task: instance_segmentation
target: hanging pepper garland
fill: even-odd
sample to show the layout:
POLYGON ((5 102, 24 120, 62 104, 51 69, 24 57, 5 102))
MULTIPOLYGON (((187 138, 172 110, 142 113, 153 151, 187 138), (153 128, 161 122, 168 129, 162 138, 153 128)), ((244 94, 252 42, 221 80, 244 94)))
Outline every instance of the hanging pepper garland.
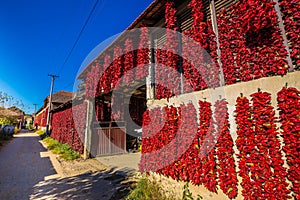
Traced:
POLYGON ((108 54, 107 53, 104 57, 103 68, 103 70, 105 70, 101 76, 100 79, 98 87, 98 91, 100 94, 104 93, 106 94, 110 92, 111 90, 111 83, 112 79, 111 74, 112 74, 111 69, 112 60, 110 55, 108 54))
POLYGON ((288 185, 285 179, 286 175, 286 170, 283 166, 284 163, 281 154, 280 143, 277 137, 278 134, 276 130, 275 119, 275 113, 274 108, 270 105, 271 97, 269 93, 258 92, 251 95, 253 103, 252 110, 251 108, 248 99, 244 97, 237 98, 236 113, 237 132, 238 136, 236 143, 237 147, 240 152, 238 155, 239 159, 239 166, 240 170, 239 173, 243 180, 241 184, 243 188, 242 192, 245 199, 256 199, 260 198, 267 199, 265 198, 276 199, 288 199, 290 191, 287 189, 288 185), (254 115, 250 115, 252 111, 254 115))
POLYGON ((207 77, 209 77, 209 87, 214 88, 216 88, 220 86, 220 67, 218 62, 217 45, 215 32, 213 31, 212 22, 211 20, 207 20, 207 29, 209 41, 209 46, 207 50, 211 58, 207 58, 209 59, 206 61, 208 64, 207 68, 209 69, 207 70, 208 74, 207 77))
POLYGON ((283 17, 286 34, 289 41, 289 46, 292 51, 291 53, 291 57, 296 70, 300 70, 300 23, 299 25, 300 18, 300 7, 299 0, 280 0, 281 12, 283 13, 283 17))
POLYGON ((97 87, 98 85, 101 72, 99 61, 96 61, 92 66, 90 72, 89 70, 86 76, 86 96, 85 94, 86 99, 93 98, 100 94, 97 91, 97 87))
POLYGON ((195 52, 197 55, 197 62, 196 67, 199 71, 201 78, 199 78, 199 82, 200 86, 204 89, 207 87, 216 88, 219 84, 219 70, 217 62, 217 54, 216 52, 217 48, 214 31, 212 29, 212 25, 211 21, 206 19, 204 12, 203 1, 201 0, 192 0, 188 6, 192 8, 193 25, 190 31, 193 39, 201 45, 201 49, 197 48, 201 52, 195 52))
POLYGON ((132 39, 126 39, 125 42, 124 46, 125 46, 124 64, 124 72, 125 76, 124 77, 124 81, 125 85, 130 84, 133 82, 134 78, 134 70, 135 62, 134 64, 135 58, 135 54, 133 50, 133 43, 132 39))
POLYGON ((193 20, 193 25, 190 29, 183 32, 184 36, 183 41, 182 51, 183 58, 189 58, 189 60, 183 59, 183 73, 185 80, 184 91, 187 92, 202 90, 208 88, 208 87, 215 88, 219 86, 219 68, 217 60, 217 47, 215 39, 215 35, 212 29, 212 25, 210 20, 206 20, 204 12, 203 4, 202 0, 192 0, 189 5, 188 5, 191 9, 193 20))
POLYGON ((192 9, 193 25, 190 30, 183 32, 184 35, 186 35, 183 39, 183 45, 182 50, 183 58, 189 58, 192 60, 183 60, 183 74, 185 78, 189 83, 189 84, 185 86, 185 92, 191 92, 191 89, 195 91, 206 89, 208 84, 203 78, 206 74, 204 63, 205 63, 205 60, 202 48, 208 48, 208 44, 206 39, 207 35, 207 25, 205 21, 205 16, 203 12, 203 5, 202 0, 192 0, 188 6, 192 9), (197 45, 196 48, 192 46, 197 45), (191 37, 192 41, 188 38, 191 37))
POLYGON ((201 176, 201 181, 208 190, 212 192, 216 192, 217 182, 216 164, 215 155, 216 155, 215 148, 214 146, 216 142, 214 136, 214 131, 212 113, 211 105, 209 102, 203 101, 199 101, 200 109, 199 107, 200 117, 198 131, 198 132, 200 139, 200 150, 200 154, 202 157, 201 161, 202 165, 201 176))
POLYGON ((239 152, 238 156, 239 160, 238 159, 239 169, 239 175, 242 179, 241 185, 243 189, 242 194, 245 200, 255 199, 255 187, 256 187, 253 183, 254 181, 250 178, 250 173, 254 173, 254 169, 258 163, 255 159, 255 155, 259 155, 255 147, 256 145, 254 140, 255 136, 252 125, 251 109, 249 100, 245 97, 238 97, 236 102, 235 119, 237 126, 237 134, 236 145, 239 152))
POLYGON ((217 152, 216 152, 218 160, 218 166, 217 170, 219 178, 220 187, 225 194, 231 199, 235 198, 237 196, 238 192, 237 186, 238 184, 234 158, 233 142, 232 138, 230 134, 229 121, 229 116, 227 107, 227 103, 224 98, 223 100, 218 100, 215 104, 215 113, 216 127, 216 135, 219 136, 218 141, 216 144, 217 152))
POLYGON ((254 3, 251 1, 238 1, 231 6, 230 9, 223 9, 217 16, 218 23, 223 25, 218 27, 219 31, 219 37, 221 52, 221 58, 225 80, 227 84, 232 84, 241 81, 247 81, 268 76, 281 75, 285 75, 288 69, 288 65, 286 59, 287 53, 283 45, 283 41, 277 21, 277 16, 271 1, 266 1, 266 10, 262 10, 261 0, 254 3), (249 32, 247 27, 251 27, 253 24, 256 28, 249 32), (256 21, 254 22, 249 21, 253 16, 256 21), (255 9, 259 10, 260 14, 258 16, 255 9), (270 21, 267 25, 265 20, 270 21), (249 11, 244 10, 249 7, 249 11), (264 18, 267 15, 269 19, 264 18))
POLYGON ((283 136, 285 145, 284 145, 283 149, 286 155, 287 160, 287 164, 289 165, 287 178, 291 181, 292 185, 291 189, 294 194, 295 199, 300 199, 300 153, 299 149, 300 145, 300 91, 295 88, 287 88, 285 87, 280 91, 278 93, 277 99, 278 103, 279 111, 281 126, 283 136))
MULTIPOLYGON (((217 20, 218 24, 223 26, 218 26, 221 55, 221 59, 224 76, 226 84, 232 84, 241 80, 239 68, 241 67, 240 59, 238 59, 234 56, 240 53, 240 56, 246 55, 239 51, 244 44, 242 36, 238 33, 240 30, 240 26, 241 20, 237 16, 233 14, 233 12, 238 10, 237 8, 237 4, 233 4, 231 7, 232 13, 230 13, 227 9, 223 9, 218 13, 217 20), (233 60, 236 60, 237 64, 234 63, 233 60)), ((248 77, 251 74, 250 72, 248 76, 247 80, 251 79, 248 77)))
POLYGON ((85 130, 85 120, 81 120, 86 118, 86 103, 84 103, 84 102, 79 104, 72 107, 70 107, 60 111, 54 112, 52 116, 51 130, 51 137, 57 140, 62 143, 66 143, 66 144, 70 145, 73 150, 79 152, 79 153, 83 153, 84 130, 85 130))
POLYGON ((260 160, 258 168, 256 168, 258 176, 254 181, 262 183, 262 188, 260 188, 260 193, 261 197, 266 198, 277 199, 288 199, 290 191, 287 188, 288 184, 285 180, 285 176, 287 175, 286 170, 283 166, 284 162, 281 155, 280 146, 280 142, 277 136, 278 134, 276 130, 275 120, 276 118, 274 117, 275 113, 274 109, 271 105, 271 95, 266 92, 258 92, 251 95, 253 103, 253 120, 255 135, 254 141, 257 145, 260 160))
POLYGON ((111 115, 111 121, 124 121, 124 95, 122 94, 116 94, 112 96, 111 103, 112 110, 111 115))
MULTIPOLYGON (((145 172, 156 170, 161 171, 167 164, 164 163, 162 158, 156 158, 151 155, 146 154, 157 151, 161 149, 166 146, 169 142, 173 140, 178 129, 179 119, 177 112, 177 108, 172 106, 170 107, 163 107, 164 112, 159 108, 155 108, 151 110, 147 110, 144 114, 143 119, 143 127, 142 150, 142 156, 140 164, 140 171, 145 172), (160 162, 156 162, 159 160, 160 162)), ((166 156, 166 160, 168 155, 163 155, 166 156)), ((171 152, 174 153, 175 150, 171 152)))
POLYGON ((273 1, 269 0, 253 1, 255 0, 242 0, 240 4, 240 13, 239 11, 240 16, 243 20, 242 27, 242 31, 246 33, 258 33, 260 30, 268 28, 277 24, 277 16, 274 7, 275 3, 273 1))
POLYGON ((176 15, 177 10, 174 7, 174 1, 167 1, 165 5, 166 33, 166 43, 162 49, 157 49, 156 53, 157 63, 161 65, 156 67, 156 79, 158 84, 156 86, 156 99, 170 98, 172 96, 180 94, 179 88, 180 82, 180 77, 178 72, 179 70, 179 58, 178 54, 179 44, 177 32, 178 30, 176 15))
POLYGON ((92 78, 91 70, 89 70, 86 75, 85 80, 86 85, 85 88, 85 98, 88 99, 92 97, 92 91, 91 93, 92 89, 92 80, 91 76, 92 78))
POLYGON ((137 63, 136 74, 135 78, 138 80, 139 80, 146 77, 148 75, 149 59, 150 50, 149 48, 150 46, 149 41, 149 31, 148 27, 144 26, 140 28, 141 33, 140 34, 140 39, 139 46, 137 52, 137 63))
POLYGON ((112 83, 111 85, 112 89, 115 89, 116 86, 120 80, 123 74, 124 63, 123 62, 123 51, 121 47, 120 46, 116 46, 114 49, 114 59, 112 65, 112 83))
POLYGON ((197 149, 194 145, 195 140, 197 135, 197 129, 198 123, 197 125, 196 110, 193 104, 189 103, 185 105, 184 104, 180 105, 180 110, 179 108, 181 122, 179 127, 180 137, 177 137, 177 149, 173 149, 178 152, 177 153, 177 157, 179 157, 177 165, 178 165, 180 180, 185 181, 191 181, 193 182, 195 170, 194 168, 197 163, 195 163, 194 159, 197 155, 196 151, 197 149))

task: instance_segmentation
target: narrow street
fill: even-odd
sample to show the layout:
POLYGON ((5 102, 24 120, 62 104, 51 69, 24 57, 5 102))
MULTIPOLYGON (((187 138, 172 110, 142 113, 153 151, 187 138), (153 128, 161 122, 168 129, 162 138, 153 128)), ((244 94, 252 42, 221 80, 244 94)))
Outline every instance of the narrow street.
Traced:
POLYGON ((14 137, 9 143, 1 147, 0 152, 0 199, 9 200, 46 199, 44 200, 59 199, 80 199, 84 200, 89 199, 94 200, 119 199, 120 191, 122 194, 122 190, 127 188, 128 184, 121 182, 124 181, 126 182, 125 177, 116 173, 112 170, 101 170, 97 172, 92 172, 70 177, 61 178, 57 177, 57 173, 48 157, 43 156, 47 151, 39 141, 39 137, 35 133, 21 132, 14 137))
POLYGON ((47 150, 39 143, 39 137, 35 133, 31 133, 21 132, 14 137, 17 137, 1 148, 0 153, 0 199, 14 199, 18 200, 25 199, 29 199, 30 194, 33 192, 34 185, 44 180, 44 177, 52 175, 56 173, 51 163, 49 158, 41 158, 40 153, 47 150))

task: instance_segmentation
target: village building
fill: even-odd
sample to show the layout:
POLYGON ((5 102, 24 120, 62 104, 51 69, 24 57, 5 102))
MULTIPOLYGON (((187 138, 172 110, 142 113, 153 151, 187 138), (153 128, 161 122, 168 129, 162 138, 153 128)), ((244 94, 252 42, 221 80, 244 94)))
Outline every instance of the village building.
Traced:
POLYGON ((128 152, 136 144, 130 139, 142 137, 140 171, 147 172, 152 171, 179 181, 190 182, 199 187, 202 194, 213 199, 230 199, 234 198, 259 199, 285 199, 289 196, 300 197, 299 180, 299 170, 294 167, 300 165, 298 147, 294 145, 299 143, 299 126, 292 126, 299 123, 300 67, 300 31, 296 19, 300 21, 296 11, 299 5, 287 0, 275 1, 194 0, 188 1, 155 0, 122 34, 96 57, 82 72, 77 78, 81 81, 80 98, 60 106, 53 110, 52 131, 51 137, 71 145, 73 149, 82 153, 86 156, 105 156, 128 152))

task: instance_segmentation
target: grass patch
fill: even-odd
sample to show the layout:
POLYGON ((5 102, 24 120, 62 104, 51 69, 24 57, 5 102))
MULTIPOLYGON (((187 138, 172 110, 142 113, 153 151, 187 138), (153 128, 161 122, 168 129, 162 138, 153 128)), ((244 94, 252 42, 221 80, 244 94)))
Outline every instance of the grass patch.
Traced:
POLYGON ((172 200, 172 198, 165 195, 161 185, 160 185, 155 181, 151 181, 147 178, 143 177, 135 184, 133 188, 125 199, 128 200, 154 200, 152 199, 159 200, 172 200))
POLYGON ((40 129, 34 132, 39 135, 41 139, 43 139, 47 137, 45 130, 42 130, 40 129))
POLYGON ((20 132, 20 128, 19 130, 16 126, 14 129, 14 134, 16 134, 20 132))
POLYGON ((58 154, 60 158, 67 160, 74 160, 79 158, 80 156, 81 155, 77 152, 73 151, 69 145, 60 143, 60 142, 49 137, 46 137, 42 140, 47 144, 47 148, 53 152, 54 154, 58 154))

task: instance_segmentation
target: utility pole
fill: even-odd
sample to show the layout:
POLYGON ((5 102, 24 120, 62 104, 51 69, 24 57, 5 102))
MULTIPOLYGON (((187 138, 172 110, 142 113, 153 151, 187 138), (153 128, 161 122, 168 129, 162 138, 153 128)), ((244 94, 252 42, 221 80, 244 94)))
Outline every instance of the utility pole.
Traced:
POLYGON ((33 104, 34 106, 34 116, 36 116, 36 108, 37 104, 33 104))
POLYGON ((49 136, 49 130, 50 118, 50 114, 52 107, 52 96, 54 84, 55 77, 56 78, 60 77, 59 76, 51 74, 49 74, 47 75, 52 77, 52 80, 50 90, 50 95, 49 106, 47 118, 46 129, 46 135, 49 136))
POLYGON ((33 122, 36 118, 36 108, 37 104, 33 104, 34 106, 34 111, 33 122))

